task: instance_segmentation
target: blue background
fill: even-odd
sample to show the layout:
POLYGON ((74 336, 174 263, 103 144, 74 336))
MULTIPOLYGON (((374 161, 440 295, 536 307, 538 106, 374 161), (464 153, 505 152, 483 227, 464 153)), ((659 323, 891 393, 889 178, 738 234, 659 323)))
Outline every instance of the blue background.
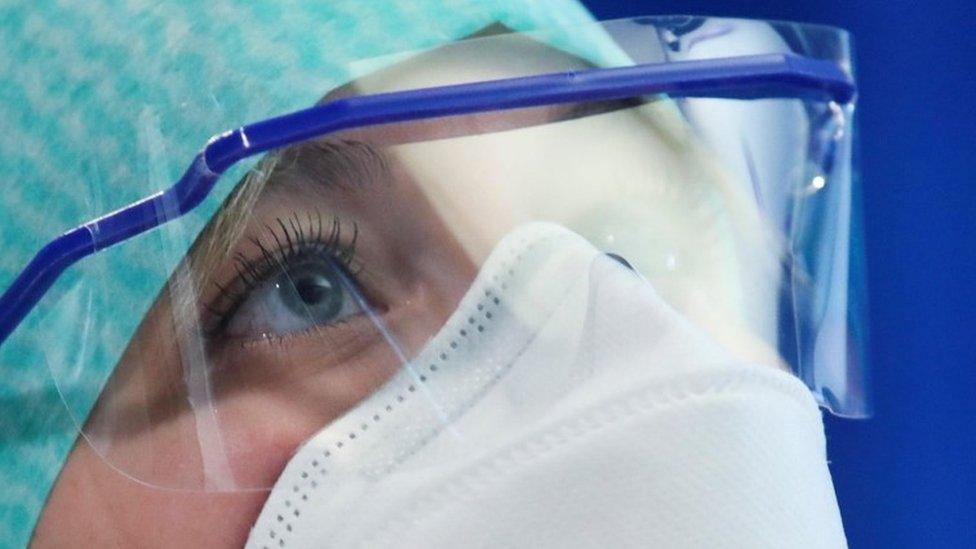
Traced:
POLYGON ((861 422, 827 419, 828 453, 848 537, 851 547, 976 547, 976 295, 976 107, 976 3, 972 0, 670 0, 583 0, 600 19, 659 14, 699 14, 783 19, 839 25, 854 32, 860 89, 859 123, 870 310, 869 315, 876 418, 861 422))

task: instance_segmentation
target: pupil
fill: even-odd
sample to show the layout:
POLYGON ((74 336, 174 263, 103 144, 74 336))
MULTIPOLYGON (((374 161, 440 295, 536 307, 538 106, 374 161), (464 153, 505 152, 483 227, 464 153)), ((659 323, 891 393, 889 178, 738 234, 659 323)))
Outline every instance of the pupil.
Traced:
POLYGON ((294 314, 321 323, 332 321, 342 310, 344 299, 340 277, 335 267, 328 263, 316 261, 295 267, 282 274, 278 285, 280 298, 286 307, 294 314))
POLYGON ((300 297, 304 303, 314 306, 323 301, 332 290, 332 285, 325 277, 321 276, 302 278, 296 284, 296 289, 300 297))

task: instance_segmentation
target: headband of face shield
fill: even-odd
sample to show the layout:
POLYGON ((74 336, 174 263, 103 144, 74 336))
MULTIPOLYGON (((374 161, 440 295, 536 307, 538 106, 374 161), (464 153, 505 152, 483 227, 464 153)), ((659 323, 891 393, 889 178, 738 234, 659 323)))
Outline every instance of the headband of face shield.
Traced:
MULTIPOLYGON (((423 390, 445 356, 464 357, 462 338, 488 330, 493 313, 531 340, 563 302, 598 310, 600 292, 581 300, 569 291, 577 274, 560 263, 558 251, 525 262, 553 283, 532 283, 510 296, 485 295, 483 305, 461 314, 458 304, 473 303, 473 280, 515 276, 509 264, 492 259, 505 238, 555 226, 597 252, 627 266, 673 308, 738 360, 792 372, 806 383, 823 406, 841 415, 860 416, 867 412, 859 305, 856 231, 851 174, 852 106, 823 98, 724 99, 653 96, 543 105, 372 126, 319 137, 269 153, 237 186, 163 287, 110 377, 94 380, 84 370, 104 319, 116 309, 142 306, 115 300, 113 273, 102 271, 98 254, 86 259, 67 299, 86 303, 86 318, 64 329, 78 350, 72 357, 50 356, 47 364, 62 392, 97 395, 93 412, 68 406, 86 441, 112 467, 146 485, 189 490, 268 489, 301 443, 406 372, 414 378, 409 390, 436 410, 465 405, 449 398, 477 399, 478 395, 423 390), (468 325, 449 338, 444 331, 448 321, 468 325)), ((478 36, 435 49, 358 62, 354 72, 366 75, 326 95, 322 100, 596 68, 786 52, 831 62, 850 70, 846 34, 818 27, 703 18, 648 18, 599 24, 557 34, 596 36, 619 55, 596 59, 545 32, 522 34, 491 26, 478 36)), ((146 261, 172 256, 188 230, 179 220, 121 244, 146 261)), ((499 367, 523 343, 508 340, 467 360, 499 367)), ((586 341, 580 325, 567 327, 567 342, 586 341)), ((485 369, 472 367, 467 381, 478 387, 485 369)), ((92 203, 112 203, 92 188, 92 203)), ((432 422, 450 423, 450 415, 432 415, 432 422)))

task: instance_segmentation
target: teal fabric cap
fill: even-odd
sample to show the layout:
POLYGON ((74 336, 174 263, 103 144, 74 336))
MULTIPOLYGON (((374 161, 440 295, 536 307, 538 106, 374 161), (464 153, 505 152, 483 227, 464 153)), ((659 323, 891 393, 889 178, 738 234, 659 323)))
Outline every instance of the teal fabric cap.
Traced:
MULTIPOLYGON (((67 3, 50 0, 36 0, 0 5, 0 177, 4 181, 0 215, 0 288, 6 288, 35 252, 58 233, 172 185, 210 135, 242 124, 309 106, 330 89, 357 77, 349 62, 430 47, 467 36, 497 21, 518 31, 542 27, 573 27, 591 20, 575 0, 327 0, 198 1, 94 0, 67 3)), ((222 178, 213 194, 178 227, 164 227, 91 257, 69 270, 0 350, 0 484, 0 546, 26 546, 47 497, 87 415, 136 326, 195 237, 248 165, 222 178)))

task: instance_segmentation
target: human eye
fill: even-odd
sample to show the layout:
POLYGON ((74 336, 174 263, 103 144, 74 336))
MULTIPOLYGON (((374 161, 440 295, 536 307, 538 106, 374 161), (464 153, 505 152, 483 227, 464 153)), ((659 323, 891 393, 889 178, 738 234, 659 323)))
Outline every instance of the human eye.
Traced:
POLYGON ((239 251, 233 257, 237 275, 231 283, 220 286, 219 304, 207 308, 218 318, 213 332, 226 339, 249 340, 276 338, 337 324, 364 313, 368 305, 354 274, 359 268, 356 262, 356 243, 359 235, 356 223, 343 234, 343 225, 337 217, 327 227, 319 213, 302 218, 297 213, 287 218, 276 218, 273 223, 265 226, 263 235, 249 239, 254 257, 250 257, 239 251))

